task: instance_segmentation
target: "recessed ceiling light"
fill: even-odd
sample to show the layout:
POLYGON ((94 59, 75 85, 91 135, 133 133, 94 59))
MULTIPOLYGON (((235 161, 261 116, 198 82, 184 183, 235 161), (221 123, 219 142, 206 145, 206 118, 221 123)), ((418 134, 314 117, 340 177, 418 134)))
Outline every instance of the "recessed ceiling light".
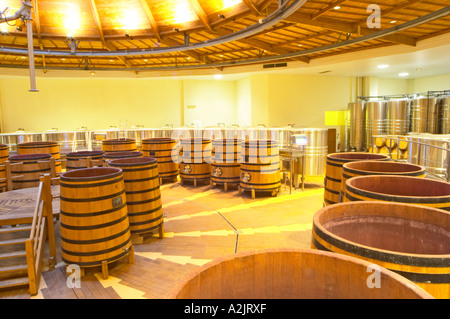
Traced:
POLYGON ((111 62, 115 61, 111 59, 112 60, 108 60, 111 62))
POLYGON ((378 65, 377 68, 380 69, 384 69, 389 68, 389 65, 385 64, 380 64, 382 65, 378 65))
POLYGON ((334 10, 338 10, 342 7, 339 6, 336 6, 335 5, 334 10))
POLYGON ((223 78, 223 75, 221 74, 215 74, 214 77, 214 79, 219 80, 223 78))
POLYGON ((391 22, 389 23, 393 24, 397 22, 396 20, 389 21, 391 22))
POLYGON ((404 77, 408 76, 410 74, 406 72, 401 72, 403 73, 399 73, 399 76, 404 77))
POLYGON ((422 71, 422 68, 417 68, 416 71, 422 71))
POLYGON ((299 47, 304 46, 302 44, 298 44, 299 47))
POLYGON ((95 75, 95 72, 92 72, 89 74, 94 75, 95 75))
POLYGON ((149 59, 144 59, 144 62, 147 62, 148 60, 149 59))

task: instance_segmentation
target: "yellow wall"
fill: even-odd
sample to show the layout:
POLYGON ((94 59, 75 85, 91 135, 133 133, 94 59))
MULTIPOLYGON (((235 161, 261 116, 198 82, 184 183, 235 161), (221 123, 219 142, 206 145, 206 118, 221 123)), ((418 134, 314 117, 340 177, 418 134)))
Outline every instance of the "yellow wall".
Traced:
POLYGON ((287 126, 288 123, 294 123, 296 127, 325 128, 325 111, 338 111, 345 110, 351 99, 351 93, 352 83, 350 77, 316 76, 294 75, 270 75, 269 80, 269 126, 287 126))
MULTIPOLYGON (((275 127, 283 127, 293 122, 297 127, 326 128, 325 115, 327 111, 345 111, 349 102, 353 101, 357 88, 357 78, 345 77, 269 74, 253 74, 234 81, 229 81, 157 78, 136 79, 118 78, 37 78, 38 93, 29 93, 29 79, 25 76, 4 76, 0 78, 0 102, 2 121, 2 132, 12 132, 20 128, 30 131, 43 131, 54 128, 61 130, 72 130, 85 126, 91 130, 100 130, 126 123, 129 129, 136 125, 142 125, 149 128, 158 128, 170 123, 175 127, 194 124, 204 127, 223 123, 227 126, 237 124, 243 127, 256 126, 260 124, 275 127)), ((450 89, 450 75, 411 80, 370 78, 371 91, 376 90, 379 95, 389 95, 450 89)))
POLYGON ((450 74, 445 75, 430 77, 419 78, 414 80, 413 89, 413 93, 417 92, 418 93, 425 93, 429 91, 450 90, 450 74))
POLYGON ((251 93, 251 84, 250 77, 246 77, 236 81, 236 123, 240 126, 244 127, 248 127, 252 125, 251 105, 252 101, 250 91, 251 93))
POLYGON ((236 122, 236 81, 197 80, 183 80, 184 94, 184 119, 185 125, 190 126, 194 124, 200 127, 214 126, 223 122, 226 126, 230 126, 236 122))
POLYGON ((378 95, 398 95, 412 93, 409 90, 408 84, 410 80, 402 79, 387 79, 382 78, 378 79, 378 95))
POLYGON ((1 78, 0 83, 0 97, 2 112, 3 132, 11 132, 23 127, 26 131, 43 131, 53 128, 61 130, 73 130, 85 125, 89 129, 104 129, 114 125, 118 127, 120 123, 128 123, 128 127, 135 125, 143 125, 147 127, 160 127, 168 123, 180 126, 180 82, 171 80, 131 79, 53 78, 38 79, 38 93, 28 92, 29 86, 28 78, 1 78))

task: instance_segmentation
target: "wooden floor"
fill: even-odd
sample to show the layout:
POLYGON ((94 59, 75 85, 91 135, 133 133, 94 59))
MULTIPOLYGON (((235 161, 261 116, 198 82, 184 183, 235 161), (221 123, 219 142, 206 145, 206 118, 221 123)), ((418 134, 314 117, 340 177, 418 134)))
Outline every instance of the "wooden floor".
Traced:
MULTIPOLYGON (((192 270, 216 258, 239 252, 270 248, 310 248, 311 239, 312 215, 323 206, 323 179, 319 179, 307 181, 304 191, 292 189, 291 195, 288 187, 282 186, 280 193, 275 197, 257 195, 254 200, 248 193, 240 194, 234 188, 225 193, 222 188, 207 185, 195 187, 177 182, 161 185, 163 205, 165 238, 161 239, 156 235, 145 238, 144 243, 135 245, 135 264, 129 264, 126 258, 109 266, 109 278, 105 280, 101 278, 101 269, 96 268, 89 269, 81 281, 80 288, 68 288, 67 281, 66 268, 59 255, 56 270, 43 272, 40 289, 38 295, 31 297, 25 289, 18 290, 0 291, 0 298, 28 299, 32 298, 49 299, 76 299, 80 298, 97 299, 162 299, 167 297, 175 283, 192 270)), ((57 240, 57 249, 60 253, 59 221, 55 225, 57 240)))

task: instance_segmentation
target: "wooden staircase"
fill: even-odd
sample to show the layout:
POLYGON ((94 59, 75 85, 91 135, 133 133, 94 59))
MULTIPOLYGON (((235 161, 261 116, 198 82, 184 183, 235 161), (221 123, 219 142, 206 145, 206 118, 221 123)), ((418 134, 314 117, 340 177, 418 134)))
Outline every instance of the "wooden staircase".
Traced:
POLYGON ((27 270, 27 265, 25 244, 30 235, 31 225, 19 226, 13 227, 14 223, 9 227, 0 228, 0 289, 12 288, 16 287, 18 288, 25 287, 29 285, 27 270))
POLYGON ((42 176, 39 188, 33 217, 23 220, 25 218, 2 220, 0 231, 0 290, 28 287, 31 295, 37 295, 42 268, 44 251, 46 242, 48 241, 50 258, 48 263, 50 271, 54 268, 56 261, 56 253, 53 223, 51 184, 52 183, 50 175, 42 176))

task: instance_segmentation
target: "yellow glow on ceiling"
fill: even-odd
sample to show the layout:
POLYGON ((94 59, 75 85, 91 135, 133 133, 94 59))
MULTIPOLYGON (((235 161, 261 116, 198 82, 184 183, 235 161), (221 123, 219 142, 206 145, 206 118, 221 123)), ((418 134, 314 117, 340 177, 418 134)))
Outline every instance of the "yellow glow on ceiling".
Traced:
POLYGON ((225 9, 227 9, 228 8, 236 5, 242 3, 242 0, 223 0, 218 2, 222 2, 222 7, 220 8, 225 9))
POLYGON ((72 3, 68 3, 67 5, 66 3, 66 8, 63 14, 62 21, 64 27, 66 31, 67 36, 71 36, 71 37, 75 36, 78 31, 80 30, 81 26, 81 12, 80 7, 76 4, 72 3))
POLYGON ((128 30, 134 30, 139 29, 139 21, 140 21, 138 12, 135 10, 131 9, 127 9, 123 12, 123 16, 120 20, 120 24, 121 23, 123 29, 128 30))
POLYGON ((183 0, 185 1, 177 1, 177 2, 174 8, 174 13, 175 23, 184 23, 196 20, 198 20, 198 16, 194 13, 190 4, 187 0, 183 0))

